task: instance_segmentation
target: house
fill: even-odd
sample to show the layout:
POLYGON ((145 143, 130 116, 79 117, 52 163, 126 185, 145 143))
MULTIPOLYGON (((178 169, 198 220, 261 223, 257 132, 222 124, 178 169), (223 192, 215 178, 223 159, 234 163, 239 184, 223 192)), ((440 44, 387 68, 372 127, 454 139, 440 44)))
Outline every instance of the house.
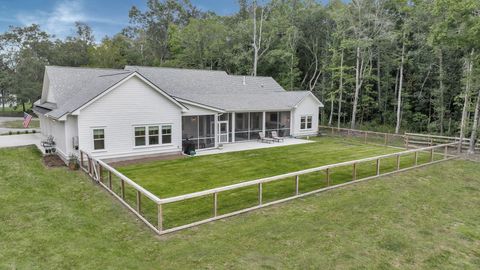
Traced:
POLYGON ((15 107, 18 105, 17 100, 17 96, 13 94, 11 94, 5 93, 5 97, 4 98, 1 92, 0 95, 0 106, 11 107, 15 107))
POLYGON ((34 111, 40 119, 41 132, 45 136, 53 136, 56 143, 57 153, 65 160, 72 154, 78 154, 79 148, 98 158, 109 159, 129 158, 139 156, 180 153, 182 149, 182 142, 188 140, 194 143, 197 149, 215 148, 222 144, 235 143, 257 139, 262 131, 267 135, 276 130, 280 136, 291 136, 298 137, 317 134, 318 130, 319 107, 323 107, 322 103, 309 91, 286 91, 270 77, 235 76, 219 71, 130 66, 120 69, 79 68, 51 66, 46 66, 41 99, 34 103, 34 111))

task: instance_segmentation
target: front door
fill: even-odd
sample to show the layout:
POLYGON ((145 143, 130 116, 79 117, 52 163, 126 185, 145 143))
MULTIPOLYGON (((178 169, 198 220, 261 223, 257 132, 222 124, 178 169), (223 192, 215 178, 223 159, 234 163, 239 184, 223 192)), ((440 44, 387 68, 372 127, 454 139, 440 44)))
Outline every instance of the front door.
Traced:
POLYGON ((218 132, 218 142, 221 143, 228 143, 229 141, 228 135, 229 125, 228 121, 219 121, 218 124, 219 125, 218 132))

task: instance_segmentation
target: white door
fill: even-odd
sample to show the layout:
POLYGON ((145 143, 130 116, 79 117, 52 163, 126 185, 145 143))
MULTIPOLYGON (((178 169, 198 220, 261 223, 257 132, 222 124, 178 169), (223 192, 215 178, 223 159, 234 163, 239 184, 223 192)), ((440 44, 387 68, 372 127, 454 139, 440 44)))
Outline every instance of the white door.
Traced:
POLYGON ((219 121, 218 124, 219 125, 218 132, 218 142, 221 143, 227 143, 229 142, 228 133, 229 129, 229 125, 228 121, 219 121))

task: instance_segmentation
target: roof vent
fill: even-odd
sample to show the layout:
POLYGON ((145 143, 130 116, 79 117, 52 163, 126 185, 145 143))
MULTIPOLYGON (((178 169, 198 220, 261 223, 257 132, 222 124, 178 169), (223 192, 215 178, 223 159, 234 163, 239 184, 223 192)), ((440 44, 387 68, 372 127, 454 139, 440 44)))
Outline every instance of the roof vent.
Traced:
POLYGON ((243 85, 246 85, 246 76, 243 76, 243 85))

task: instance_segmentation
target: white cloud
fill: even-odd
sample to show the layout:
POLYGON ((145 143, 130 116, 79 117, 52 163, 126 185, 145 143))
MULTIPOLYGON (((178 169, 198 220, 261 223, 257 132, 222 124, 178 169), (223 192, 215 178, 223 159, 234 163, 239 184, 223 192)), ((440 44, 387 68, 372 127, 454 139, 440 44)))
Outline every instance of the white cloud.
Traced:
POLYGON ((38 24, 47 32, 56 36, 56 37, 63 38, 73 33, 75 22, 82 22, 90 24, 95 32, 96 28, 93 24, 103 24, 118 25, 118 23, 112 20, 102 18, 98 18, 90 16, 86 13, 82 0, 62 0, 55 4, 52 11, 48 12, 39 10, 27 13, 24 12, 18 13, 16 17, 19 22, 24 25, 38 24))

